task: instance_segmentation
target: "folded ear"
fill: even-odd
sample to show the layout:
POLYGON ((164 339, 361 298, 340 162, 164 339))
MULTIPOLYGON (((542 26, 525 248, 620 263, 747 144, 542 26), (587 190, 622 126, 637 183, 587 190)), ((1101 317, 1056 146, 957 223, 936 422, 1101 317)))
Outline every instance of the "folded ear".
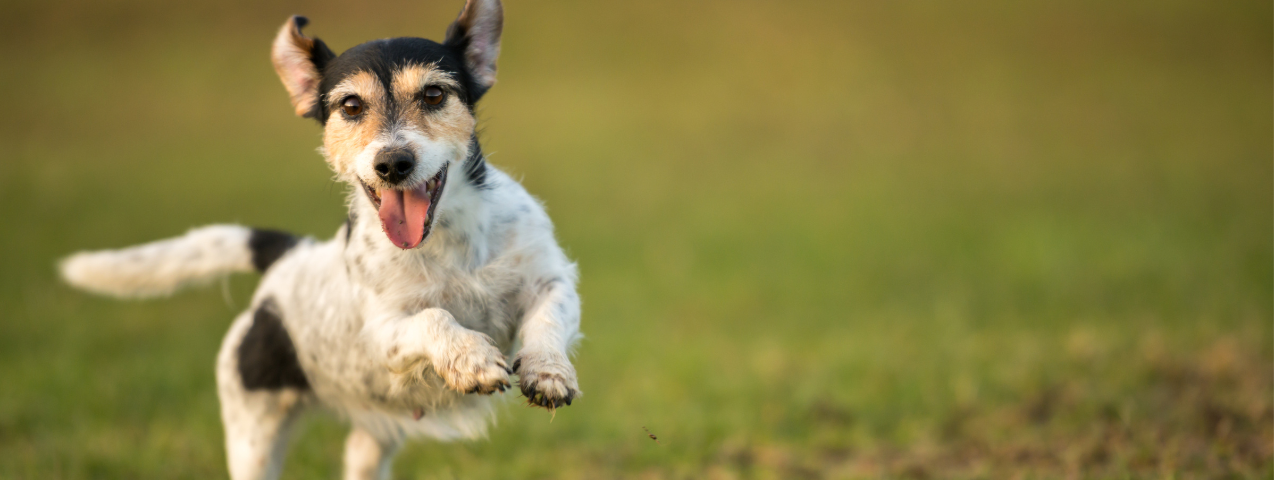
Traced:
POLYGON ((316 118, 320 112, 317 107, 322 68, 336 55, 320 40, 304 36, 300 31, 309 21, 303 16, 292 16, 286 21, 275 38, 272 49, 272 60, 275 69, 291 98, 292 103, 298 116, 316 118))
POLYGON ((463 10, 455 21, 448 29, 445 44, 463 53, 466 66, 475 83, 472 95, 474 102, 496 82, 496 61, 498 57, 503 20, 502 6, 500 0, 467 0, 463 10))

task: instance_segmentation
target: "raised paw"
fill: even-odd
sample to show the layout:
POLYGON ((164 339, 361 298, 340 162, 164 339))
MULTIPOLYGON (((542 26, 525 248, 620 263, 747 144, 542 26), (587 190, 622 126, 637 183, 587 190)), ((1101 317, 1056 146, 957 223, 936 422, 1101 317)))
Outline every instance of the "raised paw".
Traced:
POLYGON ((519 375, 519 386, 529 404, 550 409, 554 409, 571 404, 574 398, 580 395, 575 370, 565 355, 558 353, 524 352, 518 354, 513 366, 513 372, 519 375))
POLYGON ((475 331, 464 331, 452 344, 448 352, 444 352, 441 359, 435 360, 435 370, 449 388, 462 393, 478 393, 486 395, 499 391, 503 392, 510 387, 509 374, 513 371, 508 368, 506 360, 489 336, 475 331))

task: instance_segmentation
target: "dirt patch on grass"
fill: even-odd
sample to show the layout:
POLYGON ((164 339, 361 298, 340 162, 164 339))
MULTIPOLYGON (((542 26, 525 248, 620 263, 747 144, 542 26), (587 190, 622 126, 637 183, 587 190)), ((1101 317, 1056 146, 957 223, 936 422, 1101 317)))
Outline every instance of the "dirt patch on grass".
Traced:
MULTIPOLYGON (((1143 348, 1134 364, 1105 365, 1135 375, 1133 386, 1114 388, 1089 378, 1076 378, 1049 385, 1023 396, 1020 402, 990 408, 971 406, 956 409, 928 435, 906 445, 883 445, 859 449, 843 447, 800 448, 769 445, 725 445, 709 469, 712 478, 969 478, 1268 478, 1274 453, 1274 365, 1269 358, 1232 340, 1221 340, 1194 354, 1169 354, 1153 346, 1143 348)), ((853 422, 852 412, 819 403, 810 413, 829 422, 853 422)))

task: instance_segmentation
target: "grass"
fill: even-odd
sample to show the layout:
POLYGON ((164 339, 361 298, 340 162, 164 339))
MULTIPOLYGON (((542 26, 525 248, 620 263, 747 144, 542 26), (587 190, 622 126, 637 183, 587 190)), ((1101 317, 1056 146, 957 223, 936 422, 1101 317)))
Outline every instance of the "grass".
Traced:
MULTIPOLYGON (((486 150, 548 205, 562 242, 581 267, 585 339, 575 359, 586 395, 553 419, 510 398, 488 440, 452 444, 416 443, 399 456, 395 478, 1270 478, 1274 472, 1274 92, 1269 2, 810 2, 711 1, 688 4, 661 1, 509 3, 500 82, 481 106, 486 150)), ((192 3, 69 0, 0 6, 7 114, 0 122, 0 478, 213 478, 226 475, 211 363, 222 334, 256 283, 247 277, 164 301, 125 303, 90 297, 58 284, 55 259, 78 249, 128 246, 208 223, 234 221, 329 237, 343 217, 343 193, 317 155, 319 128, 293 117, 267 60, 268 41, 287 14, 302 12, 335 50, 387 35, 439 36, 460 2, 192 3)), ((292 449, 284 478, 337 477, 343 426, 316 414, 292 449)))

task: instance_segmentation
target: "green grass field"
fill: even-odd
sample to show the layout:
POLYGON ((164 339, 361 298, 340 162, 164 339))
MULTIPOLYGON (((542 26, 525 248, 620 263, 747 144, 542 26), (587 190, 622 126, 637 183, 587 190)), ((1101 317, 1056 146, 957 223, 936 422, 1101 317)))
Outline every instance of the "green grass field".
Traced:
MULTIPOLYGON (((581 266, 585 335, 575 359, 585 397, 552 416, 509 397, 488 440, 456 444, 416 443, 400 454, 394 478, 412 479, 1272 478, 1274 466, 1274 8, 1267 2, 1142 1, 792 2, 508 2, 500 82, 481 105, 486 151, 548 205, 562 243, 581 266)), ((71 291, 55 278, 55 261, 74 250, 131 245, 216 222, 239 222, 329 237, 343 220, 343 194, 316 152, 320 128, 294 116, 268 61, 268 42, 288 13, 310 15, 310 30, 339 51, 367 39, 404 35, 439 37, 463 2, 194 2, 58 0, 0 4, 0 82, 8 108, 0 127, 0 479, 223 478, 226 474, 212 363, 222 334, 248 299, 257 278, 245 277, 162 301, 118 302, 71 291)), ((285 479, 337 478, 344 428, 338 420, 315 414, 292 447, 285 479)))

